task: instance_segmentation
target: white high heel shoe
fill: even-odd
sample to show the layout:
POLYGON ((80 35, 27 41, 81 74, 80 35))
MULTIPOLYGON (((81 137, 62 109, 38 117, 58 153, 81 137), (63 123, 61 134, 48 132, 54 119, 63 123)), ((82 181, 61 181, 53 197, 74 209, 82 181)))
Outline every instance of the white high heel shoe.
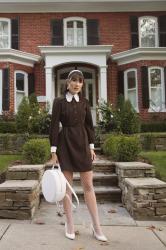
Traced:
POLYGON ((91 225, 92 232, 94 237, 98 240, 100 241, 107 242, 108 241, 106 237, 104 236, 106 235, 101 234, 103 235, 98 235, 95 231, 93 225, 91 225))
POLYGON ((75 233, 70 234, 68 233, 67 232, 67 223, 65 223, 65 236, 69 239, 74 240, 75 238, 75 233))

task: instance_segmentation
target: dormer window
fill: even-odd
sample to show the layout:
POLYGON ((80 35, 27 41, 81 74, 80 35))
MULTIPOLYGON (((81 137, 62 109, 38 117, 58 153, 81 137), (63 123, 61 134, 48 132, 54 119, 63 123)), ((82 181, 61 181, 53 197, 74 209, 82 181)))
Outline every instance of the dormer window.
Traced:
POLYGON ((10 48, 11 46, 11 42, 10 42, 11 40, 10 35, 11 31, 11 27, 10 20, 5 18, 0 18, 0 48, 10 48))
POLYGON ((78 18, 73 18, 73 17, 71 18, 65 18, 64 21, 64 45, 69 46, 83 46, 87 45, 87 34, 86 23, 86 19, 77 17, 78 18))
POLYGON ((158 24, 157 19, 156 17, 152 17, 144 16, 139 18, 139 46, 142 47, 157 47, 159 46, 158 37, 158 24))

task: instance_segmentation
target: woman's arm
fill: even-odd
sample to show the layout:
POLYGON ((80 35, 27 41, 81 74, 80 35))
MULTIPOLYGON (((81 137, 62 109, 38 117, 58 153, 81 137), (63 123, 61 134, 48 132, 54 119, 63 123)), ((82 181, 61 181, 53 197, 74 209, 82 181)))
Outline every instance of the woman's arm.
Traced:
POLYGON ((85 127, 87 132, 88 140, 90 148, 91 156, 92 161, 95 160, 96 156, 94 150, 94 145, 95 135, 93 123, 92 116, 89 103, 87 99, 86 101, 86 110, 85 123, 85 127))
POLYGON ((60 119, 60 112, 61 108, 60 104, 60 100, 59 98, 55 98, 54 101, 52 111, 52 115, 50 127, 49 140, 50 140, 51 152, 52 156, 50 161, 48 162, 51 164, 56 164, 58 161, 57 154, 56 156, 56 151, 58 144, 59 125, 60 119))

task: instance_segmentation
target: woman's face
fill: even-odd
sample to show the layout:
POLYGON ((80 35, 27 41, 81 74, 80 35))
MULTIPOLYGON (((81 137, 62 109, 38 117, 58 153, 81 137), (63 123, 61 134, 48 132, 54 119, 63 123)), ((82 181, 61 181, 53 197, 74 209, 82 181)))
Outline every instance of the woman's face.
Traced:
POLYGON ((68 85, 67 87, 70 93, 74 95, 74 94, 78 94, 82 89, 83 85, 83 79, 78 76, 73 76, 69 81, 68 79, 67 85, 68 85))

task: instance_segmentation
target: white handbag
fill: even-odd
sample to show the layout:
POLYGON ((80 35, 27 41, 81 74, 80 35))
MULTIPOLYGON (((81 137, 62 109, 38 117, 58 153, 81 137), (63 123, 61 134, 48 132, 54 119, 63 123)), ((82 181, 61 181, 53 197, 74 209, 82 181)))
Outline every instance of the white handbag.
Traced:
MULTIPOLYGON (((55 166, 53 165, 52 169, 49 169, 44 172, 41 183, 42 191, 43 195, 46 200, 47 201, 51 203, 56 203, 59 207, 59 202, 63 200, 65 196, 68 198, 71 203, 72 203, 70 198, 69 197, 66 193, 66 187, 68 186, 71 191, 73 194, 77 202, 77 206, 79 205, 79 201, 77 196, 75 192, 65 177, 61 170, 60 166, 58 165, 55 166)), ((73 204, 72 204, 75 209, 77 207, 73 204)))

